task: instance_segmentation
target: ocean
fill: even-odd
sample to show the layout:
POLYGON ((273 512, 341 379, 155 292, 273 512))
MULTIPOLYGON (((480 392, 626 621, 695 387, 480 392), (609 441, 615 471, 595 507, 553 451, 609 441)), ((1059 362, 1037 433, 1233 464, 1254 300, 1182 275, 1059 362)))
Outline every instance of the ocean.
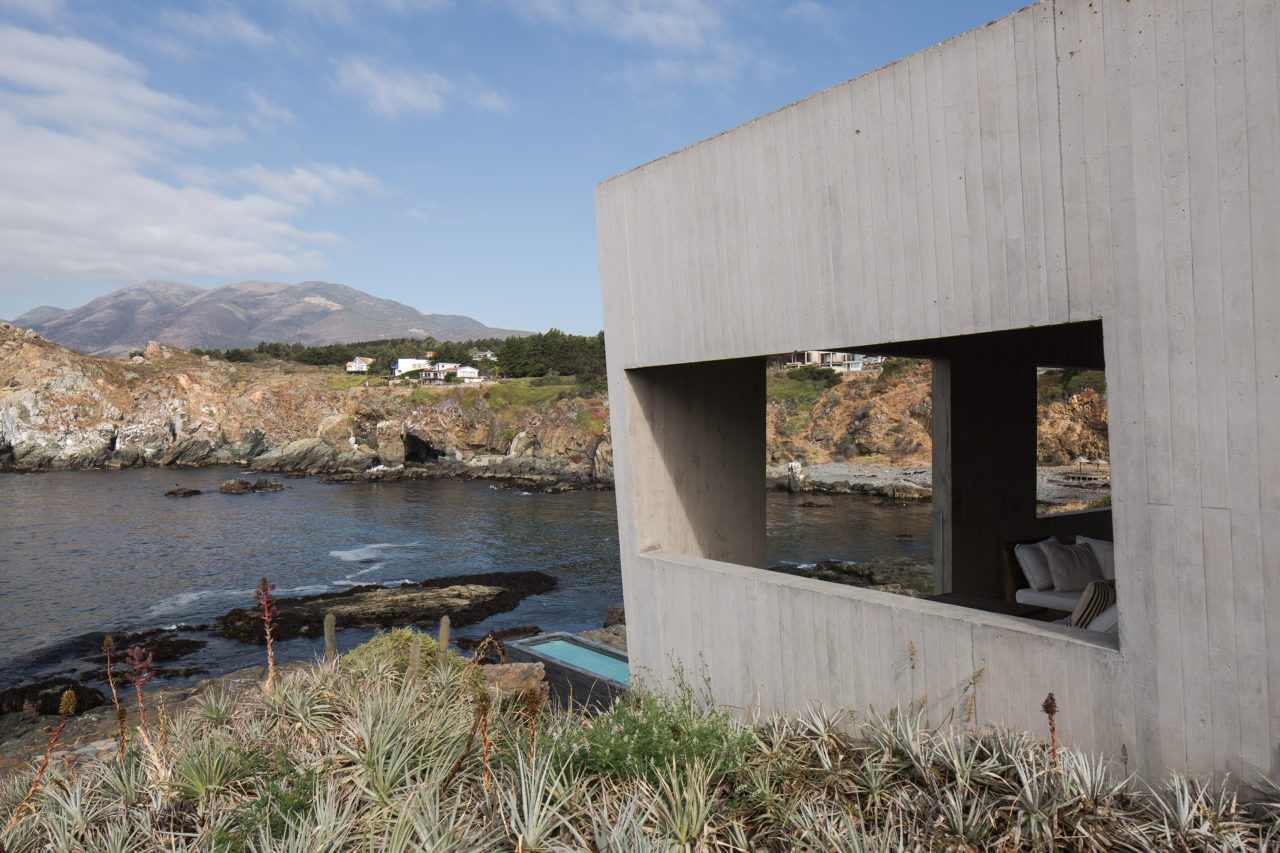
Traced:
MULTIPOLYGON (((179 625, 181 635, 208 641, 205 647, 179 664, 213 674, 260 662, 263 650, 181 626, 205 626, 232 607, 252 607, 254 587, 262 576, 275 584, 277 597, 315 594, 360 584, 390 585, 451 575, 534 569, 558 578, 556 590, 526 599, 515 609, 454 632, 463 638, 522 624, 573 632, 601 626, 610 608, 622 602, 614 493, 593 491, 538 495, 476 482, 445 480, 327 485, 314 478, 284 480, 284 492, 237 495, 218 494, 218 484, 242 472, 224 467, 0 474, 0 688, 55 674, 80 672, 92 667, 104 634, 179 625), (176 484, 205 492, 187 499, 162 496, 176 484)), ((932 557, 930 505, 898 505, 854 496, 797 497, 769 492, 766 533, 770 563, 908 557, 927 564, 932 557)), ((301 638, 277 645, 277 660, 312 658, 319 649, 318 640, 301 638)), ((371 633, 347 629, 338 633, 340 649, 362 642, 371 633)))

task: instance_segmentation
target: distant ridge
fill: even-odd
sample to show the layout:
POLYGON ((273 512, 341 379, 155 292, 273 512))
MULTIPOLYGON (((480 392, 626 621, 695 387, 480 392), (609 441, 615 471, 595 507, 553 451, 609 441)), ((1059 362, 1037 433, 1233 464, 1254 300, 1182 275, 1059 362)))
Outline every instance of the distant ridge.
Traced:
POLYGON ((345 285, 323 282, 288 283, 253 281, 233 283, 210 290, 168 281, 147 281, 117 290, 71 310, 40 306, 12 320, 13 325, 31 329, 62 346, 92 355, 123 356, 152 340, 187 349, 195 347, 223 349, 255 346, 262 341, 313 345, 383 338, 432 337, 442 341, 523 336, 529 332, 489 327, 464 315, 424 314, 402 303, 376 297, 345 285))

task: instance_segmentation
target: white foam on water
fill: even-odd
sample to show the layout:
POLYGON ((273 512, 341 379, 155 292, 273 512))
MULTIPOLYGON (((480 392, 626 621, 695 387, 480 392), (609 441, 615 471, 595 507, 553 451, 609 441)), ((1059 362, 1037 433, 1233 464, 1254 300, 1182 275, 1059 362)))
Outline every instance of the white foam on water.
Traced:
POLYGON ((343 561, 350 562, 368 562, 378 560, 384 556, 382 551, 388 549, 416 547, 422 545, 421 540, 409 543, 374 543, 351 549, 330 551, 329 555, 343 561))
POLYGON ((298 596, 316 594, 327 591, 329 585, 325 584, 312 584, 281 590, 276 590, 274 594, 278 597, 298 596))
POLYGON ((344 551, 337 550, 329 552, 329 555, 345 562, 368 562, 378 560, 383 554, 375 547, 368 546, 344 551))
POLYGON ((149 615, 153 617, 175 612, 189 610, 191 606, 197 602, 212 598, 229 600, 243 599, 251 603, 254 592, 252 589, 223 589, 187 592, 172 596, 154 604, 149 609, 149 615))
POLYGON ((381 568, 386 564, 378 562, 356 571, 345 576, 347 580, 375 571, 381 568))

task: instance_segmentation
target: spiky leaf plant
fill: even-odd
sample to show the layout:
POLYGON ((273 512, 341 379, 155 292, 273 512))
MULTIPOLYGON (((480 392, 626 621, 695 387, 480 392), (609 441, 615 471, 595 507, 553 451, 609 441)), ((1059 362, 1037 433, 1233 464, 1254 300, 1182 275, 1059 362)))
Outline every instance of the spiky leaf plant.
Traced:
POLYGON ((633 783, 623 787, 613 787, 608 791, 601 791, 599 797, 589 799, 586 808, 590 826, 592 846, 600 853, 667 853, 667 844, 656 836, 653 827, 655 819, 653 803, 641 797, 633 783))
POLYGON ((217 795, 243 780, 247 773, 243 755, 222 737, 212 737, 195 741, 190 747, 183 749, 173 765, 173 775, 169 784, 183 799, 196 804, 200 813, 204 812, 217 795))
POLYGON ((237 704, 235 698, 222 690, 211 690, 203 696, 195 707, 194 712, 207 725, 212 728, 219 728, 228 724, 233 717, 237 704))
POLYGON ((515 763, 499 782, 498 789, 502 820, 512 841, 528 850, 543 848, 550 849, 553 843, 565 849, 573 849, 565 842, 570 839, 582 844, 582 839, 571 821, 570 805, 577 796, 580 780, 565 766, 556 767, 550 755, 536 754, 529 758, 521 751, 515 751, 515 763))
MULTIPOLYGON (((656 785, 649 789, 655 805, 659 828, 673 846, 680 850, 691 850, 708 830, 712 819, 715 794, 714 778, 717 769, 713 762, 703 757, 681 764, 672 761, 659 772, 656 785)), ((648 783, 642 783, 642 787, 648 788, 648 783)))
POLYGON ((436 790, 428 788, 417 791, 402 804, 377 849, 385 853, 484 853, 497 847, 499 839, 492 829, 471 818, 462 802, 456 798, 445 803, 436 790))

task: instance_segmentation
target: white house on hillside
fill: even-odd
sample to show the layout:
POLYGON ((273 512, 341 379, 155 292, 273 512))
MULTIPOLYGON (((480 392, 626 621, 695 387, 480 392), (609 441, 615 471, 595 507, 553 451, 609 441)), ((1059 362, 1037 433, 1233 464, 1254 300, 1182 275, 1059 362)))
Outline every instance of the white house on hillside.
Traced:
POLYGON ((367 373, 374 360, 375 359, 357 356, 346 364, 346 372, 351 373, 367 373))
POLYGON ((394 375, 398 377, 408 372, 422 370, 428 370, 433 366, 433 362, 429 359, 402 358, 397 360, 394 371, 394 375))
POLYGON ((821 368, 829 368, 839 372, 851 372, 863 370, 863 362, 860 355, 853 353, 834 351, 816 350, 818 351, 800 351, 792 352, 786 365, 789 369, 804 366, 813 366, 821 368))

